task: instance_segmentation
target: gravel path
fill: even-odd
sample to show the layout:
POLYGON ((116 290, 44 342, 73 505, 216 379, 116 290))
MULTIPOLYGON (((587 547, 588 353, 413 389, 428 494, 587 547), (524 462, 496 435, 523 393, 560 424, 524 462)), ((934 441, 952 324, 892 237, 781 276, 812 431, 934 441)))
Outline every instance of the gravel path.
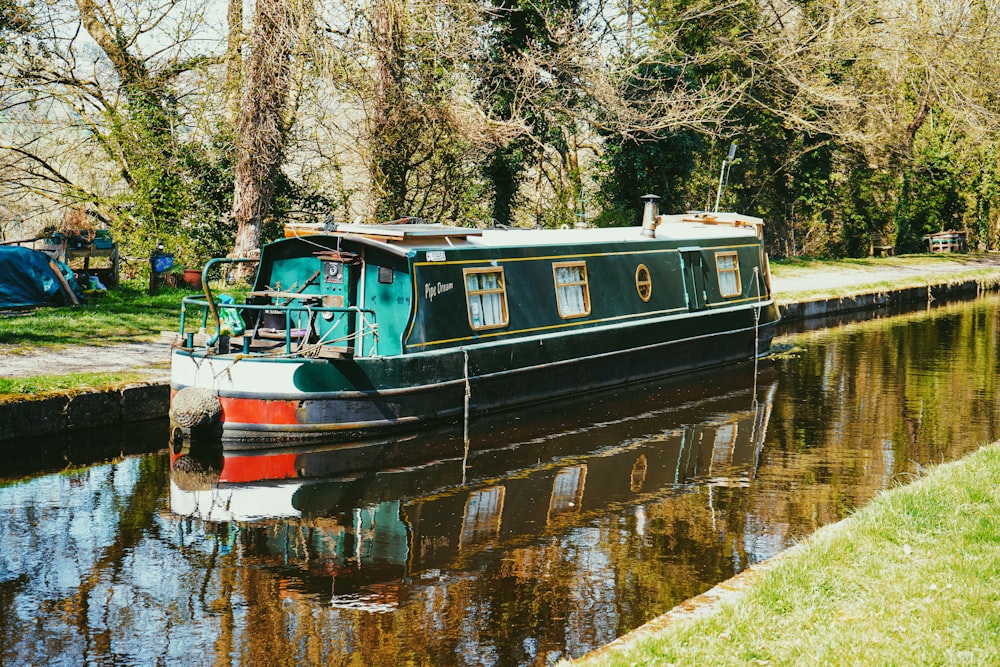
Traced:
POLYGON ((127 343, 111 345, 73 346, 54 350, 50 349, 13 353, 0 350, 0 377, 13 378, 40 375, 58 375, 85 372, 107 372, 136 371, 149 375, 151 380, 169 379, 170 344, 161 342, 145 343, 127 343))
POLYGON ((772 286, 779 299, 784 295, 819 289, 833 289, 887 281, 900 281, 916 278, 926 280, 929 284, 939 282, 951 274, 967 273, 981 269, 1000 268, 1000 253, 986 255, 966 256, 948 256, 949 261, 931 261, 924 264, 888 258, 873 266, 857 266, 843 265, 822 270, 822 272, 810 271, 773 278, 772 286))

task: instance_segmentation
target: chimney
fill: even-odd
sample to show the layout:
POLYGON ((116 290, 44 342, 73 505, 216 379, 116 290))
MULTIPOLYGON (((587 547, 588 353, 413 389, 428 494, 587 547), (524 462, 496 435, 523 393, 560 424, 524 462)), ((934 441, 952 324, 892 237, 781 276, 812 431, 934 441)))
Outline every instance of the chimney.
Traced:
POLYGON ((658 207, 659 196, 652 194, 648 194, 641 197, 644 202, 644 206, 641 235, 650 238, 655 238, 655 229, 657 225, 658 207))

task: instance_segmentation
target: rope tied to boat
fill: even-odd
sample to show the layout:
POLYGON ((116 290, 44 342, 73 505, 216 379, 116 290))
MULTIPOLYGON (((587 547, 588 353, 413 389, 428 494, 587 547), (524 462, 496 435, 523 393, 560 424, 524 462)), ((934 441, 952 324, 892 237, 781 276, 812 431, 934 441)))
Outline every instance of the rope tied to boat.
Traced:
POLYGON ((377 323, 368 321, 363 312, 358 311, 361 321, 361 326, 359 330, 336 338, 328 338, 334 331, 340 322, 348 313, 341 313, 328 330, 314 343, 302 344, 293 352, 274 356, 279 357, 283 356, 292 357, 306 357, 313 358, 317 357, 324 346, 340 343, 345 343, 357 340, 364 340, 365 336, 370 334, 374 340, 374 348, 377 349, 379 336, 377 323))
POLYGON ((470 448, 469 423, 469 417, 471 393, 471 388, 469 374, 469 357, 467 349, 464 346, 462 349, 464 361, 464 367, 463 371, 464 379, 464 413, 463 436, 464 452, 462 464, 462 483, 465 484, 466 480, 466 473, 467 461, 470 448))
POLYGON ((754 345, 753 350, 754 368, 753 379, 754 377, 753 394, 753 404, 755 409, 757 402, 757 383, 759 359, 759 323, 762 307, 762 296, 760 282, 760 266, 754 266, 754 279, 757 292, 757 301, 753 308, 754 318, 754 345))

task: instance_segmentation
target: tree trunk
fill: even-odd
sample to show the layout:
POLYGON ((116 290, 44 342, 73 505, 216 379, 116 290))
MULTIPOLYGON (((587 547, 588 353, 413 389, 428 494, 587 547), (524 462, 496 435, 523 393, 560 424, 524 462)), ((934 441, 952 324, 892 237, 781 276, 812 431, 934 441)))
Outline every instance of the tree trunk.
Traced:
POLYGON ((289 89, 291 52, 296 36, 293 13, 289 3, 283 0, 258 0, 247 68, 247 85, 244 92, 238 129, 234 183, 233 216, 237 226, 233 255, 237 257, 253 257, 259 249, 261 226, 271 207, 277 175, 283 158, 285 136, 284 113, 289 89))
POLYGON ((231 125, 235 125, 238 121, 240 114, 240 94, 242 75, 242 48, 244 39, 243 12, 243 0, 228 0, 227 20, 228 30, 226 58, 226 83, 225 92, 227 99, 227 119, 231 125))
POLYGON ((405 151, 408 107, 405 90, 404 67, 406 60, 403 14, 405 9, 398 0, 375 0, 372 9, 372 41, 374 49, 374 66, 372 75, 375 85, 369 130, 370 160, 373 194, 369 212, 369 219, 392 219, 405 215, 403 208, 406 200, 409 151, 405 151))
POLYGON ((918 100, 916 111, 913 118, 905 130, 902 138, 901 149, 902 160, 906 163, 908 169, 913 158, 913 148, 916 135, 925 123, 937 99, 929 77, 918 100))

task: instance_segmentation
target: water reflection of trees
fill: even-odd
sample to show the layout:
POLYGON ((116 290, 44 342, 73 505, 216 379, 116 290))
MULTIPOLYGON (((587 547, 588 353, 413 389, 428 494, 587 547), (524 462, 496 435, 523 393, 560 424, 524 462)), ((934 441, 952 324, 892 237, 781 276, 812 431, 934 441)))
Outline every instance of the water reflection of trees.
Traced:
POLYGON ((21 662, 28 656, 60 656, 70 662, 183 661, 187 664, 320 664, 347 665, 544 664, 559 655, 576 655, 613 638, 865 503, 876 491, 907 477, 921 463, 951 459, 996 435, 997 301, 992 299, 961 313, 948 309, 932 312, 929 325, 905 318, 855 325, 802 338, 806 353, 775 362, 779 369, 768 415, 734 418, 736 407, 703 415, 690 410, 654 434, 574 457, 547 444, 510 478, 486 468, 478 485, 434 494, 372 502, 368 519, 346 510, 264 522, 210 522, 170 514, 165 506, 166 458, 153 456, 36 480, 4 492, 6 513, 0 523, 0 662, 21 662), (727 438, 743 438, 766 422, 767 439, 758 451, 727 447, 727 438), (475 494, 478 516, 470 520, 470 498, 475 494))
POLYGON ((777 398, 762 466, 769 468, 756 495, 773 506, 775 516, 790 517, 790 535, 805 534, 817 526, 837 520, 864 503, 880 489, 908 480, 921 464, 957 459, 971 447, 996 439, 999 413, 995 398, 998 366, 998 300, 990 297, 972 306, 960 304, 904 317, 873 321, 805 336, 798 341, 810 352, 781 362, 781 395, 777 398))
POLYGON ((162 506, 166 485, 167 462, 165 457, 143 457, 127 468, 116 466, 89 468, 32 482, 9 492, 23 494, 22 502, 14 504, 0 525, 0 540, 4 545, 4 564, 0 571, 20 571, 20 575, 4 584, 0 598, 0 622, 5 638, 0 658, 45 655, 77 656, 80 663, 111 662, 121 643, 120 627, 133 627, 130 605, 107 604, 114 595, 125 595, 132 604, 142 604, 143 589, 129 586, 134 574, 131 561, 145 538, 157 539, 157 515, 162 506), (98 485, 103 491, 98 494, 85 492, 89 485, 98 485), (25 602, 35 601, 30 614, 26 614, 25 602))

